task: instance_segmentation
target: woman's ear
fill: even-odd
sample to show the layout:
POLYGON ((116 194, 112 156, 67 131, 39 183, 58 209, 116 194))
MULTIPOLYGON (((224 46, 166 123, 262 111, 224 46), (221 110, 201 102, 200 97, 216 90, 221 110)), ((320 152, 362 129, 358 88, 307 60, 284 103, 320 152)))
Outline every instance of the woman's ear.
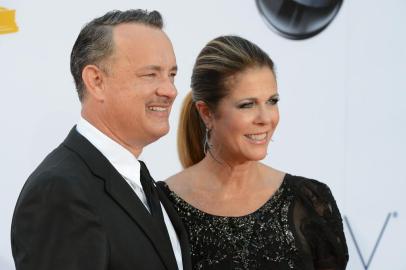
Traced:
POLYGON ((212 128, 213 114, 207 104, 203 101, 196 101, 195 104, 197 110, 206 127, 206 128, 210 129, 212 128))
POLYGON ((82 78, 86 89, 85 91, 85 95, 93 97, 96 100, 100 101, 104 101, 104 87, 103 82, 104 84, 105 73, 96 66, 94 65, 86 65, 82 71, 82 78))

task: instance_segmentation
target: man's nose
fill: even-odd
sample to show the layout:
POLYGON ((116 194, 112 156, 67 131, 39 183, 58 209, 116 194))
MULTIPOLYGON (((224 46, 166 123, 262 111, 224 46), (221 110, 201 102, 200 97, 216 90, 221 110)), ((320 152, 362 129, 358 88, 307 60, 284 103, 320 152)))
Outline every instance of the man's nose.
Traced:
POLYGON ((171 79, 167 79, 162 82, 157 91, 159 96, 163 96, 173 99, 177 96, 177 90, 172 80, 171 79))

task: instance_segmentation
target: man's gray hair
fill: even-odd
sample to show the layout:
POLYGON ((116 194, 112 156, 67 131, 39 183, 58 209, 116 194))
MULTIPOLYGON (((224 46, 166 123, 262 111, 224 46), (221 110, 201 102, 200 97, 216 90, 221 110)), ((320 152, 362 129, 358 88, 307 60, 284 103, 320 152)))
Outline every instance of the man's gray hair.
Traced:
POLYGON ((84 96, 85 86, 82 77, 82 72, 85 66, 92 64, 107 72, 107 67, 103 65, 103 61, 110 57, 113 53, 114 49, 113 34, 113 27, 119 24, 126 23, 135 23, 142 24, 156 28, 161 29, 163 28, 163 20, 161 14, 157 11, 153 11, 149 12, 145 10, 138 9, 134 10, 121 11, 117 10, 111 11, 100 17, 94 19, 85 25, 82 29, 73 47, 71 54, 70 69, 73 76, 80 101, 82 101, 84 96))

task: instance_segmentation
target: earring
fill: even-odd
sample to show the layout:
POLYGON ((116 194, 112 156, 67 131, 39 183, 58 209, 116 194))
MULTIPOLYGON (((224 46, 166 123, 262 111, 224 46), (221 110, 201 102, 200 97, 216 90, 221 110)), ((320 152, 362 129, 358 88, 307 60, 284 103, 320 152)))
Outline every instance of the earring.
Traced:
POLYGON ((208 152, 212 146, 213 145, 209 143, 211 142, 209 142, 211 129, 208 129, 206 126, 205 132, 205 136, 203 146, 204 150, 203 148, 205 154, 207 154, 207 150, 208 152))

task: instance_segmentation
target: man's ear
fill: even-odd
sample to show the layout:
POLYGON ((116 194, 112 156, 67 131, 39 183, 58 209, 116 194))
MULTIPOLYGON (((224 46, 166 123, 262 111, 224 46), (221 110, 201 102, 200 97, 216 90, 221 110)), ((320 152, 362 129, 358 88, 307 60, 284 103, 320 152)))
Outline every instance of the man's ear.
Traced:
POLYGON ((99 101, 104 101, 105 94, 104 89, 105 74, 101 69, 94 65, 89 65, 85 66, 82 72, 82 77, 84 84, 86 88, 86 92, 85 95, 88 95, 99 101))
POLYGON ((206 128, 210 129, 212 128, 213 114, 207 104, 203 101, 197 101, 195 104, 197 110, 201 118, 205 124, 206 128))

